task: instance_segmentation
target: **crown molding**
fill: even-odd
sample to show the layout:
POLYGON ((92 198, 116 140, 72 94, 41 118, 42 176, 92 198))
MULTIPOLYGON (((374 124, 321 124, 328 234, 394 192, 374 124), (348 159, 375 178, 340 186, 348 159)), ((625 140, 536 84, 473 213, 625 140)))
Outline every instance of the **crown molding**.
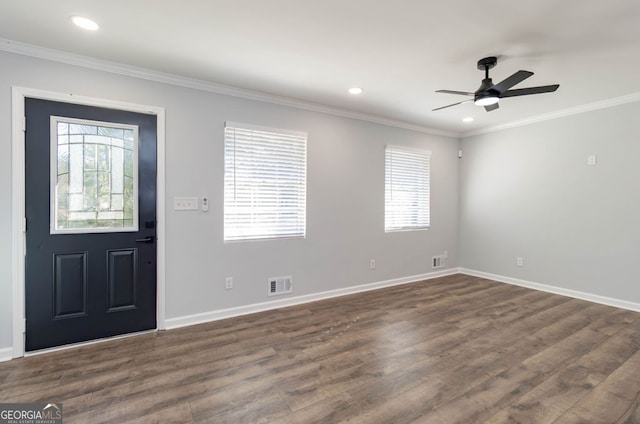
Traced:
POLYGON ((350 111, 325 105, 295 99, 226 85, 130 65, 83 56, 62 51, 0 38, 0 51, 22 55, 81 67, 155 82, 256 101, 349 118, 434 135, 459 138, 460 134, 456 132, 449 132, 375 115, 350 111))
POLYGON ((463 139, 469 137, 518 127, 625 104, 640 101, 640 92, 586 104, 503 124, 465 132, 445 131, 371 114, 356 112, 311 102, 231 86, 204 80, 124 64, 61 51, 2 38, 0 38, 0 51, 41 59, 134 78, 223 95, 338 116, 403 129, 434 135, 463 139))
POLYGON ((460 134, 461 139, 477 135, 509 129, 545 121, 552 120, 582 113, 616 106, 629 103, 640 101, 640 92, 586 104, 536 116, 522 120, 495 126, 467 132, 460 134))

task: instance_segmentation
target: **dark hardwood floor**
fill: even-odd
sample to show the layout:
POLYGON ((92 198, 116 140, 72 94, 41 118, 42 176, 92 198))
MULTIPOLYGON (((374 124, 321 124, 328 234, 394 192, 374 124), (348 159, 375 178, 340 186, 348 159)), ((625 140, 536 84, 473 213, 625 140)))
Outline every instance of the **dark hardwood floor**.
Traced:
POLYGON ((640 314, 592 303, 462 275, 457 275, 179 329, 122 339, 0 363, 0 402, 63 402, 64 423, 342 423, 618 423, 623 424, 640 423, 640 314))

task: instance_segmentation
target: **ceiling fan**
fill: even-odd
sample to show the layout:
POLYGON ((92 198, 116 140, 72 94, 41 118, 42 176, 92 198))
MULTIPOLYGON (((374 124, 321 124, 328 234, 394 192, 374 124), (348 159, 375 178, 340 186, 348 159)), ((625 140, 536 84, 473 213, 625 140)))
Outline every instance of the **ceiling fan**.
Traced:
POLYGON ((489 112, 499 108, 499 98, 511 97, 552 92, 558 90, 559 84, 550 85, 509 90, 509 89, 535 74, 529 71, 520 70, 497 84, 493 84, 492 80, 489 76, 489 70, 497 65, 497 57, 486 57, 477 62, 478 70, 485 70, 485 77, 477 91, 473 92, 466 92, 450 90, 438 90, 435 92, 471 96, 474 98, 433 109, 435 111, 465 103, 472 102, 479 106, 484 106, 485 110, 489 112))

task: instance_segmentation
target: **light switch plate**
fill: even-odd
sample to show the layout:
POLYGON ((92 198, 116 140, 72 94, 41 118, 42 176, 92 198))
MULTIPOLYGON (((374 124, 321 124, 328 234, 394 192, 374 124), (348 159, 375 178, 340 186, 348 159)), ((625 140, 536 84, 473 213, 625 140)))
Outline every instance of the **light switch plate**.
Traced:
POLYGON ((198 197, 174 197, 174 210, 198 210, 198 197))

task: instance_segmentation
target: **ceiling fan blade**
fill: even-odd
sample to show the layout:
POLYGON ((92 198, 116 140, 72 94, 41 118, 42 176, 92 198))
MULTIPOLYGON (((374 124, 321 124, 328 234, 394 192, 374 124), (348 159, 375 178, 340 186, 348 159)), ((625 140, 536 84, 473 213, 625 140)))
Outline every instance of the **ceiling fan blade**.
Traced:
POLYGON ((485 110, 488 112, 495 110, 499 108, 499 103, 495 103, 490 105, 484 106, 485 110))
POLYGON ((460 102, 448 105, 434 109, 431 110, 434 111, 435 111, 447 108, 458 105, 466 103, 471 102, 474 100, 472 99, 468 99, 470 100, 465 100, 460 102))
POLYGON ((512 87, 526 79, 532 76, 535 73, 528 71, 520 70, 515 73, 501 82, 496 84, 490 89, 498 91, 501 95, 512 87))
POLYGON ((553 92, 559 88, 559 84, 555 84, 553 85, 544 86, 525 88, 519 89, 509 90, 503 93, 500 97, 504 98, 505 97, 510 97, 526 95, 546 93, 553 92))
POLYGON ((475 93, 466 92, 450 90, 438 90, 435 92, 440 93, 454 94, 459 95, 474 96, 475 93))

